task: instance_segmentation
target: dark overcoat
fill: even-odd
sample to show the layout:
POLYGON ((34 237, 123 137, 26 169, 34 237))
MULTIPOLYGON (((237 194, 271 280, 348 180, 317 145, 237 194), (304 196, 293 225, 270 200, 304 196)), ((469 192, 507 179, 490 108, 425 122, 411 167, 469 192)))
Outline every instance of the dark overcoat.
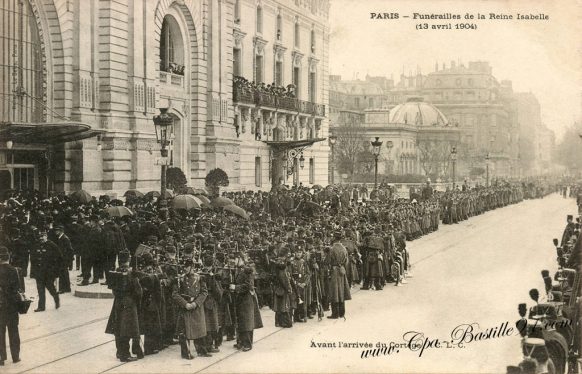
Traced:
POLYGON ((222 297, 223 290, 219 282, 211 275, 206 276, 206 280, 208 291, 208 295, 204 303, 204 307, 206 324, 206 328, 207 332, 217 332, 220 327, 219 315, 220 301, 222 297))
POLYGON ((235 304, 237 319, 237 330, 240 332, 246 332, 263 327, 262 321, 254 288, 254 276, 251 268, 247 268, 238 273, 235 280, 235 304))
POLYGON ((274 283, 274 289, 273 312, 290 312, 290 303, 291 285, 289 277, 284 264, 283 265, 278 266, 276 276, 274 283))
POLYGON ((114 297, 114 301, 105 332, 108 334, 112 334, 118 337, 139 337, 140 333, 139 329, 138 306, 140 304, 142 295, 142 289, 137 278, 132 273, 128 268, 117 268, 117 272, 127 272, 129 280, 127 290, 113 290, 114 297))
POLYGON ((348 261, 348 256, 346 248, 339 242, 333 244, 330 253, 330 259, 331 273, 328 294, 328 300, 333 303, 336 302, 342 302, 346 300, 351 300, 350 286, 349 285, 347 279, 345 267, 348 261))
POLYGON ((207 286, 203 279, 197 274, 188 273, 184 277, 174 289, 172 296, 177 306, 177 319, 176 330, 178 334, 184 334, 187 340, 197 339, 207 335, 204 307, 204 302, 208 294, 207 286), (186 305, 193 302, 196 304, 196 308, 191 310, 186 310, 186 305))

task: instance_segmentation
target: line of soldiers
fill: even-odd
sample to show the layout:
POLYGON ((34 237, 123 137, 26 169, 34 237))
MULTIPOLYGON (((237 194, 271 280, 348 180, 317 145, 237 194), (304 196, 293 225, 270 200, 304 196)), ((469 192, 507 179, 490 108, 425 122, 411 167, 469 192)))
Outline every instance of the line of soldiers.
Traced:
MULTIPOLYGON (((243 220, 220 209, 175 210, 146 199, 128 199, 122 203, 135 212, 133 216, 112 219, 102 212, 120 201, 101 199, 81 204, 61 195, 44 200, 18 193, 0 207, 2 226, 0 237, 11 251, 11 261, 26 258, 20 265, 25 270, 28 266, 28 258, 20 253, 37 240, 31 228, 35 224, 42 231, 63 231, 69 237, 73 253, 79 253, 84 285, 92 275, 93 283, 104 277, 116 296, 107 331, 117 336, 119 360, 132 360, 131 352, 138 357, 157 352, 170 344, 181 343, 183 357, 206 356, 216 351, 224 338, 237 341, 236 347, 246 351, 252 348, 253 330, 262 326, 259 308, 266 305, 275 310, 277 326, 291 327, 294 322, 302 322, 331 310, 330 318, 343 318, 346 314, 345 301, 351 298, 350 287, 360 283, 363 289, 381 290, 388 283, 403 284, 410 273, 410 261, 405 242, 437 230, 442 212, 439 192, 419 200, 383 199, 368 201, 353 199, 354 188, 348 195, 340 186, 315 193, 306 188, 268 193, 241 193, 230 195, 235 203, 244 208, 255 205, 252 220, 243 220), (333 196, 343 196, 345 201, 333 206, 333 196), (88 244, 89 240, 97 240, 98 245, 88 244), (24 244, 16 245, 19 238, 24 244)), ((54 275, 63 271, 60 264, 44 287, 54 283, 54 275)), ((471 194, 472 190, 455 192, 456 197, 471 194)), ((50 260, 40 258, 39 265, 50 260)))
POLYGON ((263 327, 254 288, 254 273, 250 263, 245 263, 242 254, 228 256, 224 264, 224 255, 210 254, 210 248, 194 248, 194 236, 183 246, 181 254, 177 256, 176 247, 169 236, 165 243, 158 243, 156 236, 149 236, 147 246, 141 246, 133 256, 126 250, 119 253, 120 266, 110 273, 109 285, 115 297, 106 332, 116 336, 117 358, 124 362, 132 361, 157 352, 173 344, 180 343, 182 358, 190 360, 198 356, 209 357, 220 349, 225 334, 227 342, 236 338, 235 348, 244 351, 252 350, 253 330, 263 327), (144 335, 142 351, 140 336, 144 335), (130 340, 132 352, 136 357, 130 355, 130 340))

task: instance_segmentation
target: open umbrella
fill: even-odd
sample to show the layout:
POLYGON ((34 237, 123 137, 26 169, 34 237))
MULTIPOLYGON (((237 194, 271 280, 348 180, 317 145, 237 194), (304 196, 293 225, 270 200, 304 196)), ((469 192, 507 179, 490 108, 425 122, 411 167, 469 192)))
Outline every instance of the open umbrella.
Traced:
POLYGON ((317 184, 316 184, 311 187, 315 190, 319 190, 324 188, 320 185, 318 184, 317 184))
POLYGON ((127 198, 128 197, 143 197, 144 195, 143 193, 137 190, 129 190, 125 192, 123 196, 127 198))
POLYGON ((160 193, 159 191, 151 191, 145 194, 145 196, 146 198, 151 199, 156 198, 162 195, 160 193))
POLYGON ((227 205, 222 208, 226 211, 228 211, 244 219, 247 219, 247 221, 250 217, 246 211, 240 207, 235 205, 227 205))
POLYGON ((79 202, 84 203, 88 203, 92 201, 92 195, 87 192, 88 191, 83 190, 79 190, 70 194, 70 198, 79 202))
POLYGON ((211 206, 211 202, 209 198, 203 195, 200 195, 196 196, 202 203, 206 205, 211 206))
MULTIPOLYGON (((158 191, 151 191, 145 194, 145 196, 146 198, 151 199, 156 198, 161 196, 160 192, 158 191)), ((166 190, 165 197, 167 199, 172 198, 174 195, 172 190, 166 190)))
POLYGON ((199 208, 201 208, 202 202, 195 197, 191 195, 178 195, 172 200, 171 204, 174 209, 180 209, 189 210, 199 208))
POLYGON ((197 195, 206 195, 208 194, 207 191, 201 188, 186 187, 184 194, 197 195))
POLYGON ((231 199, 224 197, 217 197, 211 201, 211 205, 215 207, 223 207, 229 205, 235 205, 233 201, 231 199))
POLYGON ((106 208, 105 211, 110 217, 118 217, 131 216, 134 214, 131 210, 124 206, 111 206, 113 207, 106 208))

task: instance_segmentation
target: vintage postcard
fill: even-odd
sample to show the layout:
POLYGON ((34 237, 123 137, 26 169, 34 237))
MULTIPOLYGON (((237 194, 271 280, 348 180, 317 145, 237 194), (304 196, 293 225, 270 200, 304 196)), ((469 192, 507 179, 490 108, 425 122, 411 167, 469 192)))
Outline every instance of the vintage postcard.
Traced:
POLYGON ((574 374, 582 371, 582 2, 520 0, 0 0, 0 373, 319 373, 574 374))

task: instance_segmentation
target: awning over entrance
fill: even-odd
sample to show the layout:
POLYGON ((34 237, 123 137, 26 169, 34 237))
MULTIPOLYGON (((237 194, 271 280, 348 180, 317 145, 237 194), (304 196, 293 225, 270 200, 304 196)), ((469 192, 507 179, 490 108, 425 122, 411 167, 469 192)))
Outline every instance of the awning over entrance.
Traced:
POLYGON ((282 151, 292 149, 301 148, 305 148, 312 145, 317 142, 320 142, 326 140, 326 138, 317 138, 313 139, 298 140, 286 141, 265 141, 263 142, 272 147, 277 151, 282 151))
POLYGON ((104 133, 105 131, 92 129, 90 125, 78 122, 39 123, 0 122, 0 139, 3 141, 12 141, 17 144, 54 145, 80 140, 96 136, 104 133))

